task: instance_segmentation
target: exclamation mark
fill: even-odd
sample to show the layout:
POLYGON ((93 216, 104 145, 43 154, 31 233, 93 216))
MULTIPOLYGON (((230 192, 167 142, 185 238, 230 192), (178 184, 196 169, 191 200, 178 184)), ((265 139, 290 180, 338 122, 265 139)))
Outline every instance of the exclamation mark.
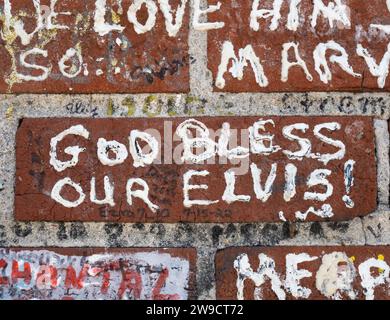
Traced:
POLYGON ((353 208, 355 204, 354 203, 353 201, 349 196, 351 189, 354 184, 353 172, 355 163, 357 163, 353 160, 349 160, 345 163, 344 168, 344 182, 346 190, 346 195, 343 196, 343 200, 347 208, 353 208))

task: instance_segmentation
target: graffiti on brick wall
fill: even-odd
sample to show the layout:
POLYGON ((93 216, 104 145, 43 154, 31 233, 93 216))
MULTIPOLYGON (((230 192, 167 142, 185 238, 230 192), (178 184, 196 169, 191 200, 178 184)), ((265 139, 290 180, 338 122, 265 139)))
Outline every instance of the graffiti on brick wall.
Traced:
POLYGON ((373 212, 376 207, 376 173, 374 139, 372 119, 367 117, 313 117, 309 119, 302 117, 215 117, 192 119, 49 119, 23 119, 17 134, 17 169, 15 209, 17 220, 62 221, 193 222, 274 221, 343 220, 373 212))
POLYGON ((197 0, 191 1, 193 14, 190 19, 190 0, 91 0, 85 1, 39 0, 19 1, 1 0, 0 5, 0 17, 2 22, 0 54, 5 58, 0 62, 1 72, 0 90, 4 92, 189 92, 189 66, 194 60, 189 54, 188 44, 190 27, 199 32, 208 32, 208 66, 214 76, 214 86, 216 90, 232 92, 251 91, 353 91, 390 89, 387 82, 390 60, 390 4, 385 0, 375 0, 363 2, 359 0, 312 1, 254 0, 220 2, 212 0, 206 5, 197 0))
POLYGON ((5 58, 0 62, 1 72, 0 90, 4 92, 165 92, 188 92, 188 68, 190 61, 188 53, 188 29, 183 25, 188 24, 188 12, 185 1, 181 5, 179 1, 170 1, 90 0, 86 1, 40 0, 19 1, 4 0, 0 1, 1 39, 3 44, 0 48, 1 56, 5 58))
POLYGON ((390 300, 390 267, 388 262, 389 252, 388 247, 341 247, 318 247, 296 248, 276 247, 274 248, 232 248, 219 251, 216 257, 217 279, 217 299, 252 299, 256 300, 271 299, 311 299, 356 300, 360 299, 371 300, 390 300))
POLYGON ((177 254, 174 249, 170 251, 137 251, 133 249, 125 249, 115 252, 101 252, 88 255, 81 249, 58 249, 64 253, 45 250, 24 250, 0 249, 0 299, 73 299, 114 300, 118 299, 129 300, 151 299, 156 300, 181 300, 190 298, 192 289, 190 263, 193 264, 193 257, 185 254, 177 254))
POLYGON ((390 4, 384 0, 376 0, 363 2, 359 0, 311 1, 300 0, 286 1, 281 0, 241 1, 238 6, 235 0, 224 1, 220 9, 208 16, 220 24, 208 33, 208 65, 214 75, 216 90, 232 92, 281 91, 330 91, 339 90, 350 91, 389 89, 387 80, 390 61, 390 4))

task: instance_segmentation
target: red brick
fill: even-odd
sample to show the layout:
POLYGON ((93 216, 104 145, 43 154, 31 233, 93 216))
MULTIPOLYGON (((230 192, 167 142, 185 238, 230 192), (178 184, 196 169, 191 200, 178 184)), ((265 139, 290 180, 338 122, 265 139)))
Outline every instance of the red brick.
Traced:
MULTIPOLYGON (((268 18, 259 18, 259 31, 254 31, 250 26, 251 13, 253 1, 240 1, 238 6, 235 0, 223 1, 221 9, 208 15, 208 20, 214 22, 225 22, 225 27, 208 31, 208 66, 216 80, 221 58, 222 47, 225 40, 233 43, 237 57, 239 49, 251 44, 255 53, 259 58, 269 83, 267 87, 262 87, 257 84, 250 62, 244 69, 243 80, 234 79, 229 72, 225 72, 226 85, 222 88, 213 87, 216 91, 237 92, 334 91, 390 90, 389 80, 382 90, 378 85, 378 79, 371 74, 364 59, 357 54, 357 45, 360 44, 367 49, 378 65, 388 49, 389 37, 385 33, 369 27, 373 24, 390 25, 390 13, 385 1, 381 0, 364 1, 358 0, 342 1, 350 7, 346 14, 350 16, 350 27, 336 20, 332 29, 327 18, 320 14, 315 28, 311 27, 312 15, 314 6, 312 1, 302 1, 299 7, 300 23, 295 32, 286 27, 289 13, 289 1, 283 1, 278 28, 274 31, 270 30, 272 16, 268 18), (319 74, 315 69, 313 52, 319 43, 326 43, 333 40, 344 48, 349 56, 348 60, 355 73, 360 73, 362 77, 355 77, 347 73, 337 64, 329 62, 331 54, 340 55, 339 51, 328 50, 326 55, 329 67, 332 74, 332 80, 327 84, 321 81, 319 74), (313 80, 309 81, 301 67, 294 66, 290 69, 288 82, 281 81, 282 75, 282 45, 291 42, 299 43, 299 54, 306 63, 313 80)), ((274 1, 270 0, 260 1, 259 9, 272 9, 274 1)), ((297 61, 292 48, 289 52, 289 62, 297 61)), ((208 2, 215 5, 217 0, 208 2)), ((330 1, 322 1, 327 6, 330 1)))
MULTIPOLYGON (((189 58, 188 49, 189 9, 187 5, 182 26, 176 36, 170 37, 166 29, 164 16, 157 2, 158 8, 155 25, 152 30, 139 34, 135 31, 134 24, 129 22, 127 15, 128 10, 133 1, 122 0, 122 14, 117 1, 107 0, 105 20, 107 24, 115 23, 124 27, 124 31, 112 31, 101 36, 94 28, 95 0, 57 1, 55 12, 70 12, 70 15, 59 14, 52 22, 58 25, 68 26, 68 29, 49 30, 45 27, 38 33, 34 34, 28 44, 22 42, 20 37, 16 37, 12 29, 8 33, 4 20, 1 26, 4 35, 0 47, 0 93, 104 93, 108 92, 123 93, 160 92, 189 92, 189 58), (59 63, 69 50, 78 49, 83 59, 82 70, 75 77, 69 78, 62 73, 59 63), (35 48, 47 51, 47 57, 41 51, 27 56, 26 62, 38 65, 40 69, 23 66, 20 61, 21 54, 35 48), (36 77, 45 74, 41 66, 52 69, 44 81, 36 81, 26 80, 17 74, 28 75, 36 77), (84 63, 89 71, 85 72, 84 63)), ((31 32, 38 26, 33 1, 18 0, 11 2, 12 17, 23 22, 27 32, 31 32)), ((64 70, 73 75, 78 72, 80 64, 78 58, 74 58, 72 71, 72 61, 68 61, 64 64, 70 67, 64 70)), ((137 15, 141 23, 145 23, 148 16, 144 5, 137 15)), ((40 0, 43 11, 49 14, 50 0, 40 0)), ((171 0, 170 3, 175 12, 180 0, 171 0)), ((0 9, 4 16, 4 1, 1 2, 0 9)))
MULTIPOLYGON (((292 220, 306 220, 300 215, 308 211, 307 220, 313 221, 332 220, 345 220, 375 212, 377 204, 376 170, 373 122, 370 117, 263 117, 263 120, 274 121, 275 127, 268 123, 260 134, 274 135, 273 145, 279 145, 281 149, 269 155, 252 153, 240 163, 227 161, 216 155, 213 164, 180 163, 182 141, 176 135, 172 146, 171 139, 178 126, 188 119, 181 118, 151 119, 24 119, 18 129, 16 141, 16 181, 15 214, 17 220, 30 221, 109 221, 132 222, 244 222, 292 220), (132 130, 143 130, 152 129, 163 138, 159 146, 163 161, 135 168, 133 155, 129 152, 123 163, 113 166, 103 165, 97 156, 97 143, 100 138, 115 140, 123 145, 123 149, 129 150, 129 135, 132 130), (80 153, 80 158, 77 164, 60 172, 50 163, 50 141, 64 130, 80 124, 90 133, 89 139, 74 135, 68 135, 56 146, 57 158, 61 161, 67 161, 72 158, 63 151, 68 147, 78 145, 86 150, 80 153), (54 186, 67 177, 82 187, 85 198, 77 207, 65 206, 59 196, 56 201, 51 196, 54 186), (183 177, 189 170, 208 171, 208 175, 203 177, 193 176, 188 184, 206 184, 209 190, 189 190, 189 199, 219 201, 208 206, 197 204, 190 207, 184 205, 183 177), (291 141, 282 135, 283 128, 298 123, 308 124, 306 133, 295 129, 291 133, 308 140, 312 150, 300 159, 289 159, 284 151, 295 152, 302 149, 296 141, 291 141), (149 200, 160 208, 155 211, 141 199, 133 197, 131 206, 126 197, 126 186, 129 178, 139 178, 144 180, 149 188, 149 200), (320 155, 338 153, 341 149, 319 139, 314 134, 314 128, 319 125, 337 122, 341 129, 330 130, 326 129, 319 130, 321 134, 345 145, 345 156, 325 163, 314 158, 320 155), (235 195, 250 195, 250 202, 235 201, 229 204, 223 196, 226 188, 225 172, 233 168, 242 168, 241 175, 236 176, 235 195), (109 204, 98 204, 90 202, 91 178, 96 177, 97 200, 105 199, 103 179, 106 175, 114 188, 114 207, 109 204), (253 177, 257 177, 256 167, 262 170, 261 183, 263 188, 274 164, 277 176, 272 184, 272 195, 263 196, 255 193, 253 177), (286 184, 285 173, 287 164, 296 167, 296 195, 291 194, 290 201, 285 193, 286 184), (327 178, 332 187, 324 185, 309 186, 308 180, 318 169, 327 170, 327 178), (344 171, 349 160, 355 161, 349 194, 344 181, 344 171), (313 214, 322 208, 330 214, 313 214), (311 193, 325 194, 330 193, 322 199, 311 193), (349 205, 348 200, 348 195, 355 205, 349 205), (173 153, 174 162, 169 160, 173 153), (253 173, 249 167, 253 164, 253 173), (166 150, 160 149, 163 144, 166 150)), ((258 117, 206 117, 197 119, 216 132, 225 122, 244 137, 249 135, 248 128, 258 121, 258 117)), ((65 200, 76 201, 80 195, 71 187, 65 186, 60 194, 65 200)), ((135 185, 132 190, 145 188, 135 185)))
POLYGON ((18 299, 58 300, 62 299, 105 300, 131 299, 140 300, 176 300, 195 299, 195 281, 196 253, 195 249, 159 249, 125 248, 121 249, 79 248, 44 248, 40 249, 24 248, 8 249, 0 249, 0 261, 5 261, 5 265, 0 263, 3 280, 0 284, 0 298, 8 300, 18 299))
POLYGON ((389 289, 390 247, 304 247, 275 247, 271 248, 253 247, 231 248, 219 251, 216 256, 216 267, 217 299, 235 299, 242 298, 250 300, 254 299, 256 294, 266 300, 284 299, 309 299, 316 300, 340 298, 345 299, 365 299, 390 300, 389 289), (271 259, 267 267, 261 270, 266 272, 271 270, 273 261, 276 275, 274 283, 276 290, 271 289, 271 280, 266 277, 264 282, 260 286, 262 273, 258 266, 265 264, 267 259, 271 259), (372 278, 377 279, 384 277, 383 283, 374 285, 370 291, 372 278), (298 284, 294 281, 294 273, 296 269, 302 278, 298 284), (342 279, 346 280, 344 290, 339 290, 342 279), (297 258, 302 258, 295 270, 291 262, 298 262, 297 258), (244 286, 237 282, 239 273, 242 277, 244 286), (298 287, 298 292, 293 289, 293 282, 304 289, 298 287), (246 269, 248 276, 252 270, 251 278, 244 275, 246 269), (257 278, 258 284, 257 288, 253 280, 257 278), (309 256, 296 256, 305 253, 309 256), (312 274, 305 274, 304 270, 308 271, 312 274), (286 263, 290 266, 287 272, 286 263), (370 264, 370 268, 363 268, 370 264), (249 266, 244 264, 249 261, 249 266), (279 278, 281 283, 276 283, 279 278))

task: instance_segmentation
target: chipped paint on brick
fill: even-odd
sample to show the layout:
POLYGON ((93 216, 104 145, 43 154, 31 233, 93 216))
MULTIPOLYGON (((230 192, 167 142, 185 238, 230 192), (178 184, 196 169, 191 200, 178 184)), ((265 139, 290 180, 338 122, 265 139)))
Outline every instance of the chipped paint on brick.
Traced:
POLYGON ((8 249, 0 249, 0 264, 1 272, 0 285, 1 289, 0 298, 6 300, 12 299, 47 300, 75 299, 90 300, 146 300, 184 300, 192 297, 194 252, 190 250, 160 250, 124 249, 111 251, 94 249, 56 249, 52 250, 8 249))

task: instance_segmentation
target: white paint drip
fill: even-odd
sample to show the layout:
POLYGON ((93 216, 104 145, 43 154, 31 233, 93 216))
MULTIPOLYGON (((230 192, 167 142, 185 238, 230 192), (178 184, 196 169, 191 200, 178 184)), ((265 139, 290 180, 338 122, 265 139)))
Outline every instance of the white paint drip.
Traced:
POLYGON ((311 154, 312 159, 318 159, 318 161, 322 162, 326 165, 333 160, 342 160, 344 157, 346 152, 346 148, 345 144, 341 141, 332 139, 321 134, 321 130, 326 129, 330 131, 335 131, 341 129, 341 125, 336 122, 327 123, 319 124, 315 126, 313 132, 316 137, 321 141, 334 147, 339 149, 339 151, 333 154, 311 154))
POLYGON ((149 199, 149 187, 147 183, 142 179, 138 178, 132 178, 130 179, 129 179, 126 186, 127 202, 131 207, 133 203, 133 197, 138 198, 144 201, 145 203, 154 214, 159 208, 158 206, 152 203, 149 199), (132 189, 135 184, 137 184, 143 188, 143 190, 137 189, 139 190, 132 190, 132 189))
POLYGON ((261 87, 268 87, 269 82, 264 72, 264 70, 259 58, 255 53, 253 48, 251 45, 247 45, 244 49, 240 48, 239 51, 239 57, 236 56, 232 42, 228 41, 225 41, 222 48, 221 61, 220 66, 219 64, 216 80, 216 85, 219 89, 223 89, 225 86, 225 82, 224 75, 227 71, 230 61, 232 61, 232 66, 229 71, 234 79, 243 80, 243 72, 244 68, 248 66, 248 61, 250 62, 252 69, 254 73, 257 84, 261 87))
POLYGON ((143 132, 138 130, 132 130, 129 137, 130 151, 134 161, 133 166, 136 168, 140 167, 144 167, 147 165, 151 165, 157 158, 159 151, 159 144, 156 138, 147 132, 143 132), (145 142, 150 148, 150 152, 146 153, 142 152, 142 148, 138 142, 139 139, 145 142))
POLYGON ((35 9, 36 17, 36 26, 34 30, 30 33, 25 32, 24 24, 21 20, 15 19, 12 15, 12 9, 11 5, 10 0, 4 0, 4 23, 5 33, 12 33, 11 28, 14 29, 15 34, 21 39, 21 43, 25 46, 29 45, 33 37, 40 31, 44 28, 43 17, 41 13, 40 4, 40 0, 32 0, 35 9))
POLYGON ((266 19, 272 17, 271 24, 269 28, 272 32, 278 29, 279 25, 279 21, 281 17, 281 7, 284 0, 274 0, 273 5, 273 9, 270 10, 266 9, 259 9, 260 0, 254 0, 252 4, 252 8, 250 16, 250 27, 255 31, 259 31, 260 26, 258 20, 259 18, 266 19))
POLYGON ((135 0, 131 5, 128 10, 127 15, 129 22, 133 23, 135 32, 139 34, 142 34, 152 30, 156 23, 156 17, 158 9, 154 1, 148 0, 135 0), (137 18, 137 13, 141 8, 144 3, 148 11, 148 18, 144 25, 140 23, 137 18))
POLYGON ((354 265, 345 253, 341 252, 332 252, 332 253, 323 255, 322 259, 322 263, 316 274, 316 288, 327 298, 335 300, 342 300, 342 294, 346 293, 350 299, 356 299, 357 295, 352 286, 356 276, 356 271, 354 265))
POLYGON ((97 145, 97 155, 99 160, 103 165, 110 166, 115 166, 124 163, 128 156, 128 152, 126 146, 114 140, 112 141, 108 141, 103 138, 99 138, 97 145), (115 158, 109 158, 109 154, 111 151, 115 156, 115 158))
POLYGON ((255 192, 256 196, 257 199, 262 201, 264 203, 267 201, 272 194, 272 187, 276 178, 277 168, 277 164, 275 163, 272 164, 270 172, 267 178, 263 189, 261 182, 261 178, 262 170, 258 168, 256 164, 252 163, 250 167, 252 175, 254 192, 255 192))
POLYGON ((301 1, 302 0, 290 0, 290 8, 287 20, 287 28, 292 31, 297 31, 299 24, 299 8, 301 1))
POLYGON ((286 202, 290 202, 292 198, 294 198, 296 194, 296 183, 297 167, 290 163, 286 165, 285 170, 285 184, 284 193, 283 197, 286 202))
POLYGON ((349 63, 349 57, 345 49, 339 44, 332 40, 326 43, 322 43, 318 44, 313 53, 315 64, 315 69, 319 75, 322 82, 328 84, 332 79, 332 74, 328 65, 326 58, 326 54, 327 50, 332 50, 341 52, 339 56, 332 54, 328 60, 332 63, 336 63, 347 73, 355 77, 361 78, 362 75, 354 72, 352 67, 349 63))
POLYGON ((63 75, 68 78, 74 78, 80 74, 82 70, 83 66, 83 59, 81 53, 77 50, 73 48, 69 48, 59 62, 59 68, 62 74, 63 75), (68 61, 72 59, 73 57, 77 57, 78 62, 79 66, 77 70, 72 73, 70 73, 66 70, 70 67, 65 63, 68 61))
POLYGON ((299 137, 291 133, 294 130, 298 130, 304 133, 309 129, 308 125, 304 123, 297 123, 287 126, 283 127, 282 132, 283 136, 290 141, 296 141, 300 145, 301 149, 297 151, 293 152, 288 150, 284 150, 282 151, 289 159, 302 161, 304 157, 309 157, 311 153, 311 143, 309 139, 299 137))
POLYGON ((218 200, 214 201, 206 200, 191 200, 189 196, 189 191, 192 190, 208 190, 208 186, 204 184, 200 185, 196 185, 190 184, 190 179, 191 181, 192 177, 197 176, 204 177, 209 175, 209 172, 205 170, 204 171, 188 170, 183 176, 183 192, 184 198, 183 203, 186 208, 189 208, 195 205, 204 206, 206 206, 220 202, 218 200))
POLYGON ((299 269, 298 266, 300 263, 313 261, 319 258, 317 257, 313 257, 305 253, 297 254, 292 253, 286 255, 286 275, 285 286, 286 290, 292 294, 296 298, 301 298, 305 299, 309 298, 312 292, 311 289, 304 287, 300 285, 300 280, 311 277, 312 273, 307 270, 303 269, 299 269))
POLYGON ((64 162, 57 159, 57 147, 58 143, 62 141, 65 137, 69 135, 73 135, 80 136, 86 139, 89 139, 90 133, 81 125, 77 125, 65 130, 56 136, 51 139, 50 146, 50 163, 57 172, 61 172, 69 168, 76 166, 79 160, 79 154, 85 151, 85 149, 78 146, 67 147, 64 151, 67 154, 72 156, 72 159, 64 162))
POLYGON ((378 29, 378 30, 382 31, 387 34, 390 34, 390 25, 373 24, 370 24, 370 28, 378 29))
POLYGON ((310 188, 314 186, 321 185, 325 186, 326 188, 326 192, 321 194, 316 192, 305 192, 304 196, 304 200, 320 201, 323 202, 327 200, 333 193, 333 186, 326 178, 326 177, 331 175, 332 171, 325 169, 316 169, 311 173, 307 182, 307 186, 310 188))
POLYGON ((104 186, 105 198, 102 200, 98 200, 96 194, 96 178, 92 177, 90 185, 91 187, 90 196, 90 200, 91 202, 99 205, 103 205, 107 204, 113 207, 115 206, 114 197, 114 183, 111 182, 109 177, 108 176, 104 176, 104 186))
POLYGON ((226 185, 226 187, 224 193, 221 199, 229 204, 236 202, 249 202, 251 198, 249 195, 236 195, 235 192, 235 186, 236 180, 235 173, 233 170, 229 170, 224 173, 224 174, 226 185))
POLYGON ((38 76, 27 75, 18 73, 16 73, 16 76, 20 79, 26 81, 43 81, 47 79, 50 73, 51 69, 51 67, 46 67, 39 65, 26 62, 26 58, 31 55, 40 55, 46 58, 48 57, 48 51, 37 48, 32 49, 24 52, 20 54, 20 65, 26 68, 30 68, 36 70, 41 70, 42 74, 38 76))
MULTIPOLYGON (((386 34, 390 34, 390 25, 371 24, 370 27, 370 28, 374 28, 382 31, 386 33, 386 34)), ((386 0, 387 7, 390 12, 390 0, 386 0)))
POLYGON ((274 135, 268 134, 260 134, 259 131, 264 131, 266 130, 265 126, 268 124, 272 125, 272 127, 276 127, 274 121, 270 119, 266 120, 261 119, 257 121, 252 126, 248 128, 249 132, 250 144, 251 152, 254 154, 258 154, 269 155, 278 151, 281 150, 281 147, 277 145, 273 145, 274 135), (265 142, 267 142, 268 146, 265 145, 265 142))
POLYGON ((84 63, 83 66, 84 69, 83 74, 84 76, 88 76, 89 74, 88 68, 88 64, 86 63, 84 63))
POLYGON ((287 222, 287 220, 284 215, 284 212, 282 211, 280 211, 278 215, 280 220, 284 222, 287 222))
POLYGON ((279 300, 286 300, 286 294, 282 288, 282 282, 280 278, 275 269, 275 264, 274 260, 266 255, 261 253, 258 257, 259 259, 259 266, 257 272, 254 272, 250 265, 249 260, 247 254, 240 254, 234 262, 234 267, 237 272, 237 279, 236 283, 237 291, 237 300, 244 300, 244 286, 245 280, 249 279, 254 282, 255 286, 254 299, 257 300, 262 300, 262 292, 261 287, 265 282, 268 278, 271 282, 271 286, 272 290, 276 295, 279 300))
POLYGON ((343 196, 343 200, 347 208, 353 208, 354 206, 354 202, 349 196, 351 189, 354 185, 354 180, 353 173, 354 167, 356 163, 354 160, 349 160, 345 163, 344 168, 344 184, 346 188, 346 192, 347 194, 343 196))
POLYGON ((169 4, 169 0, 158 0, 160 7, 165 19, 166 29, 170 37, 175 37, 179 31, 182 26, 183 19, 187 2, 187 0, 181 0, 181 3, 176 10, 175 23, 173 21, 172 6, 169 4))
POLYGON ((302 68, 305 73, 306 77, 309 82, 313 81, 313 77, 310 73, 305 62, 301 57, 299 53, 299 43, 290 42, 288 43, 283 44, 282 57, 282 67, 281 78, 282 82, 287 82, 288 80, 289 70, 291 67, 298 66, 302 68), (296 59, 296 61, 291 63, 288 59, 288 53, 291 48, 293 48, 296 59))
POLYGON ((51 193, 51 198, 65 207, 70 208, 74 208, 80 205, 84 201, 86 196, 85 195, 80 185, 71 180, 68 176, 66 178, 59 180, 54 186, 51 193), (65 199, 61 196, 61 192, 64 186, 66 186, 66 185, 70 186, 79 194, 79 198, 77 200, 73 201, 69 201, 65 199))
POLYGON ((48 30, 61 29, 69 29, 69 27, 64 25, 58 25, 53 23, 52 19, 54 19, 58 17, 56 16, 63 15, 70 16, 71 14, 71 12, 55 12, 55 7, 58 0, 51 0, 50 5, 50 10, 49 14, 46 19, 46 27, 48 30))
POLYGON ((387 50, 382 59, 379 65, 377 63, 375 59, 371 55, 366 48, 365 48, 360 44, 357 45, 357 49, 356 51, 359 56, 365 59, 365 61, 369 68, 370 72, 373 76, 378 77, 378 88, 384 88, 386 83, 387 78, 389 73, 390 59, 390 42, 387 47, 387 50))
POLYGON ((221 157, 226 157, 231 160, 232 159, 236 159, 247 158, 249 155, 249 149, 247 148, 241 147, 237 147, 233 149, 229 150, 228 148, 229 142, 231 135, 230 128, 230 124, 226 122, 224 124, 223 122, 221 133, 218 142, 218 155, 221 157))
POLYGON ((305 221, 307 217, 310 213, 322 218, 330 218, 334 216, 333 210, 330 204, 324 204, 321 208, 321 209, 316 210, 313 206, 309 208, 306 212, 297 211, 295 214, 296 219, 303 221, 305 221))
POLYGON ((335 22, 340 22, 345 26, 350 28, 351 24, 348 13, 349 9, 348 5, 343 4, 342 0, 330 1, 326 7, 322 0, 314 0, 314 6, 312 16, 311 26, 314 28, 316 27, 318 18, 321 14, 327 19, 331 28, 333 28, 335 22))
POLYGON ((96 8, 95 7, 94 22, 94 29, 100 36, 104 36, 113 31, 117 31, 122 32, 124 29, 124 27, 118 24, 109 24, 105 22, 106 6, 106 0, 96 0, 95 4, 96 8))
POLYGON ((206 125, 199 121, 194 119, 189 119, 180 124, 177 128, 176 133, 183 141, 183 154, 182 158, 181 158, 183 162, 188 161, 191 163, 201 163, 206 160, 213 157, 216 153, 216 143, 208 137, 210 133, 206 125), (193 151, 194 148, 204 148, 205 150, 202 154, 198 155, 194 154, 193 151), (200 137, 190 138, 189 136, 191 129, 201 136, 200 137))
POLYGON ((194 0, 193 9, 193 28, 198 31, 206 31, 214 29, 219 29, 224 27, 226 23, 222 22, 200 22, 200 20, 201 16, 218 11, 221 7, 221 3, 219 2, 215 5, 208 6, 206 9, 202 10, 200 7, 200 0, 194 0))
POLYGON ((360 264, 358 268, 361 279, 361 285, 364 289, 363 292, 367 300, 375 300, 375 288, 380 285, 384 285, 386 282, 390 283, 390 277, 389 279, 390 271, 390 266, 384 261, 377 259, 372 258, 360 264), (371 272, 371 268, 376 268, 382 270, 377 277, 374 277, 371 272))

